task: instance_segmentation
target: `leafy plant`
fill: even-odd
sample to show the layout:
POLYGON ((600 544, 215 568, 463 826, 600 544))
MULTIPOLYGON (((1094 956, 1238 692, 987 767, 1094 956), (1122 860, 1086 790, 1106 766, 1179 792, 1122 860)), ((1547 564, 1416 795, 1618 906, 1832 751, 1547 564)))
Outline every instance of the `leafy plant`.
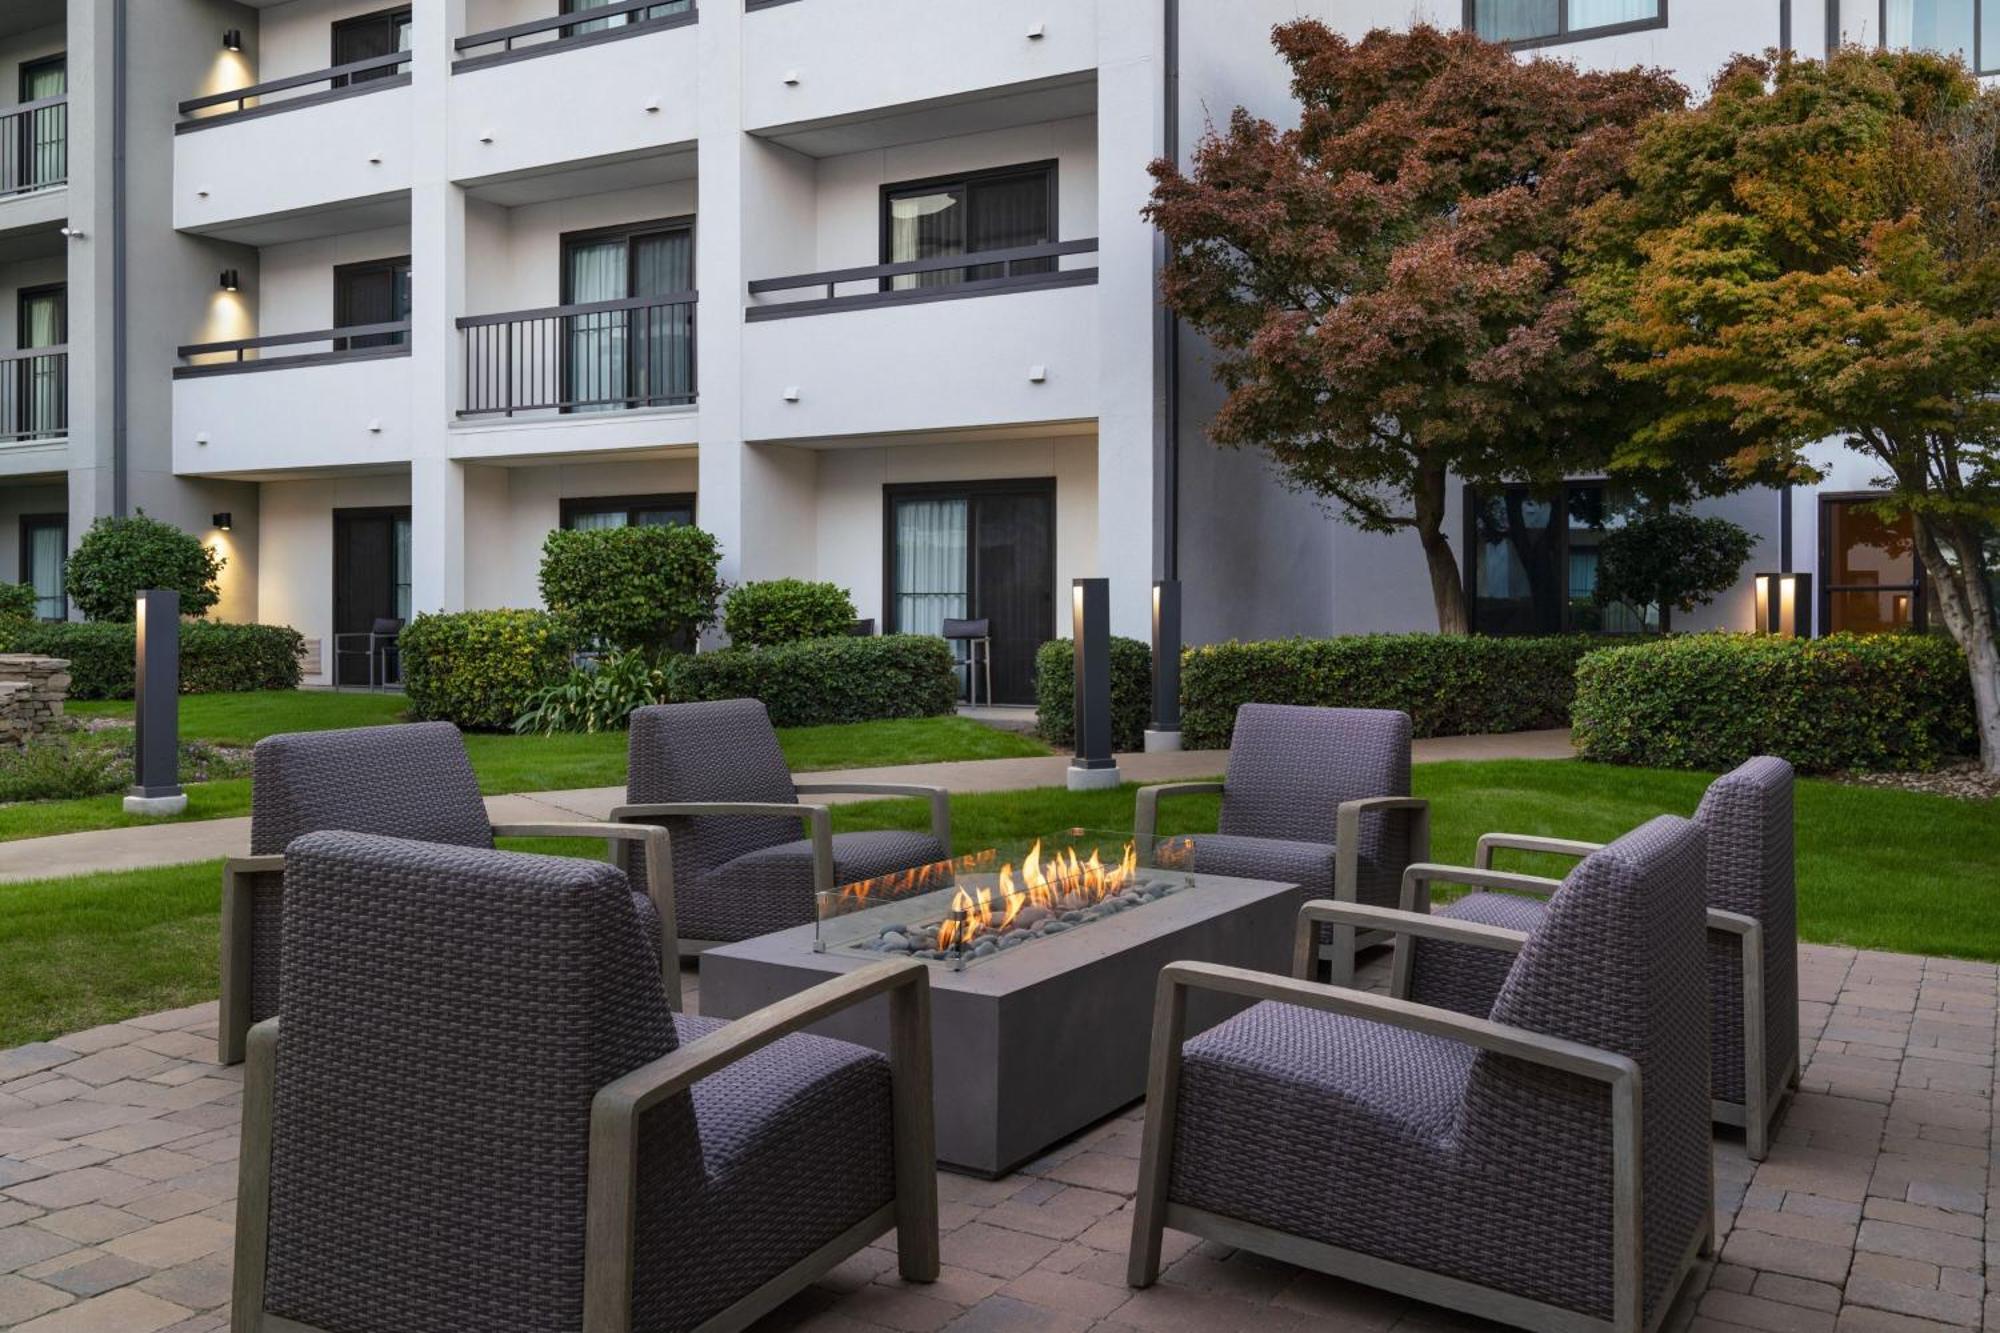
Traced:
POLYGON ((56 735, 35 738, 18 748, 0 747, 0 802, 68 799, 102 795, 120 790, 131 781, 129 745, 121 749, 115 741, 102 741, 82 735, 56 735))
POLYGON ((542 687, 529 695, 524 709, 513 725, 516 733, 591 733, 626 729, 633 709, 663 701, 667 688, 665 672, 656 659, 639 651, 611 655, 591 666, 579 668, 562 681, 542 687))
POLYGON ((187 532, 139 512, 127 517, 97 518, 67 562, 66 587, 71 602, 91 621, 129 622, 134 619, 136 593, 146 589, 167 589, 179 592, 181 614, 200 618, 220 600, 218 577, 227 560, 187 532))
POLYGON ((750 697, 764 702, 776 727, 807 726, 948 714, 955 710, 959 686, 950 647, 940 638, 910 634, 809 640, 770 648, 736 648, 672 657, 665 662, 668 699, 676 702, 750 697))
POLYGON ((404 685, 412 716, 419 720, 448 720, 467 730, 509 730, 537 691, 564 680, 570 672, 575 635, 571 626, 560 618, 537 610, 484 610, 453 613, 420 614, 400 633, 399 646, 404 685))
MULTIPOLYGON (((1151 717, 1151 649, 1148 643, 1114 635, 1110 640, 1112 744, 1115 751, 1128 752, 1141 749, 1151 717)), ((1037 651, 1035 665, 1038 734, 1053 747, 1074 745, 1074 645, 1068 638, 1044 642, 1037 651)))
POLYGON ((1301 110, 1297 127, 1281 129, 1241 108, 1198 146, 1188 175, 1169 160, 1156 161, 1150 216, 1170 242, 1162 299, 1207 338, 1227 397, 1209 432, 1217 444, 1264 450, 1289 481, 1367 532, 1414 531, 1426 559, 1440 630, 1463 635, 1468 625, 1462 577, 1446 531, 1447 480, 1557 482, 1566 474, 1595 469, 1643 394, 1605 372, 1571 287, 1565 256, 1589 204, 1626 177, 1634 127, 1686 95, 1660 71, 1585 72, 1566 62, 1519 56, 1503 45, 1425 25, 1348 40, 1317 20, 1296 20, 1275 29, 1301 110))
POLYGON ((10 646, 13 635, 36 623, 38 599, 32 585, 0 583, 0 650, 12 651, 10 646))
POLYGON ((1579 753, 1589 759, 1654 768, 1727 769, 1758 753, 1783 756, 1802 771, 1929 769, 1975 749, 1972 700, 1962 655, 1946 637, 1919 634, 1833 635, 1815 640, 1732 634, 1681 635, 1593 653, 1577 664, 1574 730, 1579 753))
POLYGON ((1623 603, 1643 618, 1647 608, 1657 608, 1659 630, 1667 632, 1674 611, 1690 612, 1713 601, 1716 595, 1733 587, 1754 546, 1752 535, 1739 525, 1722 518, 1696 516, 1681 511, 1647 508, 1634 512, 1623 526, 1612 528, 1601 537, 1594 599, 1599 606, 1623 603))
POLYGON ((731 591, 724 604, 724 628, 734 646, 765 647, 809 639, 836 637, 847 634, 858 614, 847 591, 836 584, 787 578, 745 583, 731 591))
POLYGON ((550 610, 568 619, 582 636, 619 651, 640 650, 656 652, 692 647, 693 637, 714 623, 716 605, 726 586, 719 577, 720 547, 714 535, 688 525, 637 525, 610 529, 552 531, 545 540, 540 573, 540 592, 550 610))

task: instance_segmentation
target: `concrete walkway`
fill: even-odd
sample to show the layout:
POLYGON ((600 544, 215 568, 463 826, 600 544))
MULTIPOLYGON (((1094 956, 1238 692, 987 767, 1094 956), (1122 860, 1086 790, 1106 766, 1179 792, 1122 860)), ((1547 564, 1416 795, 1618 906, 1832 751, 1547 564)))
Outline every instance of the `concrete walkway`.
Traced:
MULTIPOLYGON (((0 842, 0 883, 173 865, 249 853, 249 821, 247 816, 103 830, 0 842)), ((937 785, 959 794, 1064 786, 1068 756, 1052 755, 816 772, 799 775, 801 781, 827 783, 846 781, 937 785)), ((1509 734, 1435 738, 1414 743, 1415 761, 1570 758, 1573 750, 1566 729, 1509 734)), ((487 806, 494 821, 601 820, 625 799, 622 786, 489 797, 487 806)), ((1216 777, 1226 769, 1227 751, 1192 751, 1118 756, 1122 775, 1127 782, 1154 783, 1216 777)))
MULTIPOLYGON (((2000 1326, 2000 1300, 1988 1297, 1987 1260, 2000 1238, 1988 1216, 1998 975, 1993 965, 1806 946, 1800 950, 1801 1090, 1785 1109, 1767 1161, 1749 1163, 1734 1131, 1715 1140, 1720 1256, 1694 1273, 1666 1325, 1668 1332, 1932 1333, 2000 1326)), ((0 1328, 25 1333, 216 1333, 228 1327, 241 1072, 213 1066, 214 1007, 211 1003, 0 1052, 0 1328)), ((809 1329, 832 1333, 1208 1331, 1434 1333, 1495 1326, 1169 1231, 1162 1282, 1141 1293, 1123 1285, 1142 1120, 1137 1107, 1107 1120, 1001 1181, 940 1176, 943 1273, 934 1285, 899 1281, 889 1234, 759 1324, 759 1333, 809 1329)), ((1380 982, 1380 958, 1363 978, 1380 982)))

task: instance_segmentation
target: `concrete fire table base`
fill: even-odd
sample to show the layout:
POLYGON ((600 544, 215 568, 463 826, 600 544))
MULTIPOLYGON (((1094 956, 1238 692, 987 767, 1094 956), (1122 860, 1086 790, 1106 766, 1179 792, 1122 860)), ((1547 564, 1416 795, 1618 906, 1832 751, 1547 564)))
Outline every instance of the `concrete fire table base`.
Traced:
MULTIPOLYGON (((1191 887, 1138 908, 974 962, 957 972, 944 963, 931 963, 934 1064, 939 1160, 946 1166, 986 1176, 999 1176, 1144 1095, 1157 977, 1169 961, 1194 960, 1288 973, 1300 890, 1291 884, 1196 875, 1191 887)), ((734 1019, 835 976, 881 961, 882 954, 841 947, 814 952, 815 928, 810 925, 712 949, 700 956, 701 1012, 734 1019)), ((886 1050, 888 1009, 880 1001, 846 1012, 812 1031, 886 1050)), ((1203 1030, 1243 1007, 1211 993, 1190 996, 1189 1035, 1203 1030)))

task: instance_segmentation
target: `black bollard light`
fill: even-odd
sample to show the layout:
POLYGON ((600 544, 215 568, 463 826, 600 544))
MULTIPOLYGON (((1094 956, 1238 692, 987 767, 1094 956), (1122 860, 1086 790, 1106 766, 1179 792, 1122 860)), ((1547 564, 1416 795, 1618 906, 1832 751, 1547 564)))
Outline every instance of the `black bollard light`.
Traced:
POLYGON ((1106 578, 1075 579, 1073 593, 1075 754, 1066 778, 1070 790, 1088 790, 1116 787, 1121 779, 1112 751, 1109 645, 1109 586, 1106 578))
POLYGON ((1162 579, 1154 582, 1152 608, 1152 721, 1144 736, 1144 748, 1148 753, 1181 750, 1180 681, 1182 641, 1181 616, 1181 587, 1178 580, 1162 579))
POLYGON ((135 703, 134 784, 122 803, 127 813, 161 816, 177 815, 187 809, 187 797, 178 781, 178 679, 179 595, 174 590, 149 589, 138 593, 135 620, 135 703))

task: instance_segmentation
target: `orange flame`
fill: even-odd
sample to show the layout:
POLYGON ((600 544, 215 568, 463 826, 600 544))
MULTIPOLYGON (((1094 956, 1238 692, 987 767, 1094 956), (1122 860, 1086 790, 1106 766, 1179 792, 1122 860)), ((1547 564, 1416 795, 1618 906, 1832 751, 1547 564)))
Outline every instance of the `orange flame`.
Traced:
POLYGON ((948 918, 939 926, 938 947, 942 950, 967 948, 981 936, 1005 931, 1030 905, 1051 913, 1087 909, 1122 891, 1136 877, 1138 866, 1136 845, 1127 843, 1117 865, 1106 866, 1095 848, 1080 862, 1074 847, 1055 851, 1044 864, 1041 843, 1037 841, 1024 856, 1018 883, 1012 863, 1004 864, 999 871, 997 890, 982 885, 974 895, 961 888, 954 894, 948 918))

